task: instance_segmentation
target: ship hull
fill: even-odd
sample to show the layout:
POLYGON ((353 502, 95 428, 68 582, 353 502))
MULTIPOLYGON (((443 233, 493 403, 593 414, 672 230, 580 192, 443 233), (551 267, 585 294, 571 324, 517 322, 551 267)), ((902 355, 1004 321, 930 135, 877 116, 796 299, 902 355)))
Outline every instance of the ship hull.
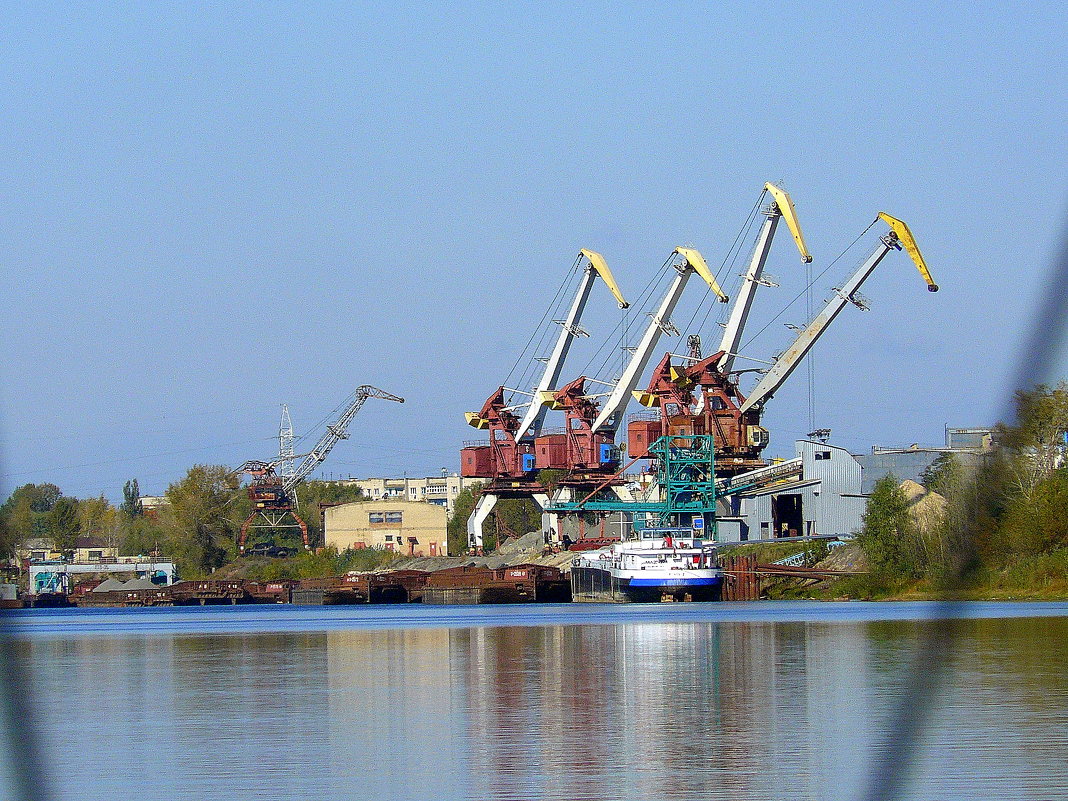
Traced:
POLYGON ((658 602, 666 600, 691 601, 713 601, 720 599, 721 577, 718 571, 685 571, 695 575, 679 576, 632 576, 625 572, 607 568, 575 566, 571 569, 572 600, 576 602, 617 603, 637 603, 658 602))

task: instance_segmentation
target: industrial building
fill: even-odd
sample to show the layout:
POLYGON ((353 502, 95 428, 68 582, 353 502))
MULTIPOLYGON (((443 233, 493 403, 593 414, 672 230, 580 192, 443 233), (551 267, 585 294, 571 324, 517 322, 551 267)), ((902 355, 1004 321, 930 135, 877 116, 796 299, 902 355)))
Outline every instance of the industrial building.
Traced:
POLYGON ((796 457, 738 477, 773 478, 771 482, 759 481, 753 489, 740 492, 723 499, 730 507, 717 521, 719 541, 733 542, 807 536, 850 536, 860 529, 866 500, 861 491, 862 469, 856 458, 845 449, 819 442, 801 440, 796 443, 796 457))
POLYGON ((994 431, 991 427, 979 428, 945 428, 945 446, 924 446, 913 444, 906 447, 887 447, 873 446, 871 453, 856 456, 863 469, 862 493, 870 494, 878 480, 890 473, 901 481, 908 480, 920 482, 920 476, 935 460, 944 455, 952 455, 966 465, 975 463, 994 448, 994 431))
POLYGON ((370 548, 394 551, 411 556, 448 556, 447 539, 447 512, 443 506, 422 501, 413 501, 396 498, 388 498, 383 500, 360 501, 329 507, 324 510, 324 535, 326 545, 335 547, 339 550, 370 548))

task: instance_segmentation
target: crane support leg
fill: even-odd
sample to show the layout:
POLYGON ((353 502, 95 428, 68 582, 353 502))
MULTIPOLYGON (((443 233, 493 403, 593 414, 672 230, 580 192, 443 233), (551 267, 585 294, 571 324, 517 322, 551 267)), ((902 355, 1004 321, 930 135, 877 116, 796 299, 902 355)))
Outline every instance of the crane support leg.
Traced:
POLYGON ((242 523, 237 542, 239 553, 243 554, 247 540, 248 532, 251 523, 256 516, 258 516, 258 512, 254 512, 242 523))
POLYGON ((483 523, 492 511, 498 500, 498 495, 486 492, 481 494, 467 523, 469 548, 475 553, 481 554, 483 546, 483 523))
MULTIPOLYGON (((562 543, 564 533, 561 528, 560 514, 553 512, 543 512, 543 526, 551 541, 555 543, 562 543)), ((547 496, 542 505, 543 510, 560 504, 574 502, 574 492, 572 488, 567 486, 558 486, 550 502, 547 496)))
POLYGON ((533 502, 540 508, 541 512, 542 528, 542 533, 545 537, 547 542, 558 542, 560 537, 559 528, 558 517, 545 511, 549 506, 549 496, 545 493, 535 493, 532 497, 533 502))
POLYGON ((306 523, 296 512, 291 510, 290 513, 299 526, 301 532, 304 548, 309 551, 312 549, 309 541, 308 528, 306 523))

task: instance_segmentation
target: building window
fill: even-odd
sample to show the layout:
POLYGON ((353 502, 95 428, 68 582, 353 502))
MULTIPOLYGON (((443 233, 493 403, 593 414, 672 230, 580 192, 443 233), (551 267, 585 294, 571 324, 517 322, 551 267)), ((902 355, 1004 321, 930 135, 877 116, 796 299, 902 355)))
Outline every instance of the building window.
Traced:
POLYGON ((385 523, 385 517, 383 512, 368 512, 368 521, 370 525, 379 525, 385 523))
POLYGON ((814 460, 831 460, 831 451, 816 451, 814 455, 814 460))
POLYGON ((385 523, 396 525, 402 523, 402 512, 398 511, 388 511, 384 513, 385 515, 385 523))
POLYGON ((44 560, 47 554, 43 551, 31 551, 31 559, 36 560, 44 560))
POLYGON ((88 553, 88 559, 91 561, 101 561, 103 557, 103 554, 101 550, 90 550, 88 553))

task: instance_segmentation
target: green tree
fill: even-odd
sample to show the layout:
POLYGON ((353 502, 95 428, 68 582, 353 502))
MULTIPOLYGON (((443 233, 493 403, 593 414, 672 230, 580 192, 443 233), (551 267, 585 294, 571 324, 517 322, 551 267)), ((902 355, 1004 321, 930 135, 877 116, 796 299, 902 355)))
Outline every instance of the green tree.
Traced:
POLYGON ((15 545, 35 535, 34 529, 35 521, 40 515, 32 511, 29 498, 24 496, 17 498, 13 495, 3 506, 0 510, 0 536, 2 536, 2 547, 5 555, 13 555, 15 545))
POLYGON ((539 483, 547 489, 548 493, 551 497, 556 489, 560 481, 567 476, 567 471, 560 469, 544 469, 539 471, 537 477, 539 483))
POLYGON ((196 465, 189 470, 184 478, 170 485, 165 493, 169 504, 160 519, 166 534, 164 550, 176 559, 181 569, 186 573, 203 574, 223 565, 234 549, 237 526, 229 513, 231 505, 238 496, 237 481, 228 467, 217 465, 196 465))
POLYGON ((168 542, 169 532, 162 522, 143 515, 133 518, 128 518, 124 516, 120 523, 118 535, 120 554, 127 556, 147 555, 159 549, 168 542))
POLYGON ((1068 430, 1068 382, 1062 381, 1054 388, 1038 384, 1033 390, 1019 391, 1015 394, 1016 422, 1012 425, 998 426, 998 440, 1014 454, 1012 465, 1017 491, 1026 498, 1058 467, 1065 454, 1065 434, 1068 430))
POLYGON ((467 521, 474 509, 477 499, 472 488, 463 488, 454 501, 453 512, 447 523, 447 536, 449 555, 460 555, 468 553, 468 546, 467 521))
POLYGON ((16 488, 0 508, 0 519, 6 519, 17 524, 18 536, 23 538, 33 536, 47 536, 47 524, 43 516, 50 512, 58 499, 63 494, 55 484, 27 484, 16 488), (20 510, 17 521, 9 520, 15 515, 16 510, 20 510))
POLYGON ((123 495, 124 499, 120 509, 130 518, 140 517, 143 511, 141 507, 138 480, 134 478, 125 483, 123 489, 123 495))
POLYGON ((59 488, 53 484, 48 483, 40 485, 29 484, 16 489, 12 497, 16 497, 24 494, 29 500, 31 511, 38 513, 46 513, 51 511, 62 494, 59 488))
POLYGON ((491 517, 497 542, 501 542, 505 536, 522 536, 541 529, 541 510, 530 498, 518 498, 501 500, 495 508, 495 515, 491 517))
POLYGON ((309 539, 313 547, 323 543, 322 522, 322 514, 324 509, 329 506, 358 501, 363 499, 363 494, 359 487, 338 482, 317 481, 307 481, 297 487, 296 494, 299 504, 298 513, 308 526, 309 539))
POLYGON ((1038 483, 1027 498, 1020 498, 1007 509, 1001 524, 1001 532, 1009 551, 1016 554, 1035 555, 1052 552, 1060 548, 1068 548, 1068 470, 1060 469, 1053 472, 1049 477, 1038 483))
POLYGON ((916 559, 915 528, 908 509, 908 499, 900 488, 896 477, 889 473, 877 482, 869 499, 862 520, 862 529, 857 538, 867 558, 871 570, 881 577, 893 579, 912 578, 918 575, 919 566, 916 559))
POLYGON ((48 514, 48 529, 56 550, 65 553, 72 552, 76 546, 76 541, 80 532, 79 509, 79 503, 75 498, 59 497, 48 514))
POLYGON ((30 538, 50 538, 51 532, 49 516, 57 501, 63 495, 55 484, 45 484, 27 484, 16 488, 0 508, 0 548, 7 554, 13 554, 15 545, 30 538))
POLYGON ((948 498, 959 490, 965 477, 964 470, 959 460, 952 454, 942 454, 926 467, 919 477, 922 485, 928 490, 948 498))

